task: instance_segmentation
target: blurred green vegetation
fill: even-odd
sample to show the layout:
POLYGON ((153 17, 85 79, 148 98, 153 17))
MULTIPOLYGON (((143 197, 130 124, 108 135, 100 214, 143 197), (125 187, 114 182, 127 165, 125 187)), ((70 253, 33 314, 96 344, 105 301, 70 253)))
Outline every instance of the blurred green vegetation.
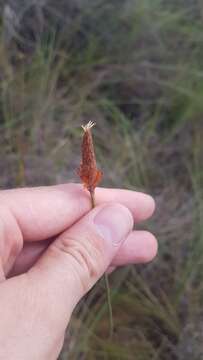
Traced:
POLYGON ((203 358, 202 342, 203 322, 203 206, 202 198, 203 172, 202 160, 203 154, 203 6, 201 1, 137 0, 114 1, 96 0, 90 2, 74 19, 66 31, 58 33, 51 27, 41 38, 32 54, 28 54, 19 46, 5 47, 3 37, 0 43, 0 111, 1 187, 27 186, 49 184, 77 180, 75 172, 80 160, 81 124, 92 119, 98 124, 94 131, 99 165, 105 174, 103 185, 143 190, 155 196, 157 208, 154 218, 143 226, 153 231, 159 240, 159 255, 152 264, 132 267, 119 270, 110 277, 115 326, 115 335, 111 341, 107 339, 108 329, 108 313, 106 305, 104 288, 102 284, 95 288, 77 309, 68 333, 61 360, 97 359, 178 360, 188 359, 199 360, 203 358))

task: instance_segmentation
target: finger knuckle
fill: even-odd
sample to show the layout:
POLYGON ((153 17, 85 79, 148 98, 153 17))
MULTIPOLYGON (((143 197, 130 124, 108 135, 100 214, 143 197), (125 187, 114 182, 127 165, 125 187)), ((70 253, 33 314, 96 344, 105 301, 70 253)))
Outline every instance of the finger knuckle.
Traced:
POLYGON ((71 262, 74 266, 74 269, 77 273, 79 279, 80 279, 83 288, 85 292, 88 291, 89 287, 94 280, 95 279, 99 278, 102 270, 102 264, 103 254, 101 240, 97 238, 94 234, 90 234, 81 239, 74 237, 63 238, 60 242, 60 249, 68 255, 71 262))

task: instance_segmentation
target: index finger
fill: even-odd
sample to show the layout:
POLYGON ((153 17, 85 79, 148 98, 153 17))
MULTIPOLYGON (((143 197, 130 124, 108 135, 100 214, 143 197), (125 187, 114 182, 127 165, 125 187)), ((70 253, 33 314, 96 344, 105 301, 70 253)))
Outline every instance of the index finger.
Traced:
MULTIPOLYGON (((0 204, 6 206, 14 216, 21 230, 25 241, 32 241, 43 240, 55 236, 69 227, 77 221, 89 211, 92 209, 88 192, 79 184, 65 184, 55 186, 32 188, 26 188, 10 190, 4 190, 0 192, 0 204)), ((119 202, 129 208, 133 215, 135 221, 145 220, 152 215, 155 206, 154 201, 149 195, 128 190, 96 188, 96 204, 108 202, 119 202)))

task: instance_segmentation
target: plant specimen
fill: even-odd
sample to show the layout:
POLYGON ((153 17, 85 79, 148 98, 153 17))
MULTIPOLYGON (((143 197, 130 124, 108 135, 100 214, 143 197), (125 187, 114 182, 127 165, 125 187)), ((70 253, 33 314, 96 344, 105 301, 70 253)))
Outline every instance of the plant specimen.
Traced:
POLYGON ((78 171, 78 173, 86 189, 90 192, 92 207, 93 209, 95 206, 95 189, 99 182, 101 181, 102 177, 102 173, 101 171, 97 169, 96 159, 91 131, 92 127, 95 125, 93 122, 89 122, 87 125, 83 126, 82 127, 84 131, 83 139, 82 144, 82 161, 78 171))
MULTIPOLYGON (((97 167, 96 158, 94 148, 93 140, 91 130, 95 125, 93 122, 89 122, 89 123, 82 127, 83 131, 84 131, 82 143, 82 159, 81 164, 78 170, 78 174, 85 188, 89 191, 90 195, 92 208, 96 207, 95 206, 95 191, 96 187, 102 179, 102 173, 97 167)), ((107 273, 105 273, 104 277, 107 295, 107 299, 109 312, 110 330, 110 337, 112 337, 113 331, 113 320, 111 300, 109 282, 107 273)))

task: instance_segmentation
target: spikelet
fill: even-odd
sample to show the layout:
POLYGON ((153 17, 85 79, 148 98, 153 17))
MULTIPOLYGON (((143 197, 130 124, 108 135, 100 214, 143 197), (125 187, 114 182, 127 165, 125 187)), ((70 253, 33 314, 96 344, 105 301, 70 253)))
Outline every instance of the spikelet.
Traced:
MULTIPOLYGON (((94 148, 93 140, 91 130, 96 124, 90 121, 85 125, 81 125, 84 132, 83 136, 82 145, 82 160, 80 166, 78 170, 78 174, 82 182, 86 189, 90 192, 91 202, 92 208, 96 207, 95 206, 95 189, 98 184, 102 178, 102 173, 97 167, 96 158, 94 148)), ((107 300, 109 312, 110 330, 110 339, 113 334, 113 318, 111 301, 109 281, 108 280, 108 276, 105 272, 104 276, 105 284, 106 288, 107 300)))
MULTIPOLYGON (((78 174, 82 182, 87 189, 90 193, 92 198, 94 198, 94 192, 97 185, 98 185, 102 178, 102 173, 97 167, 96 158, 94 148, 93 140, 91 130, 95 125, 96 124, 90 121, 88 124, 82 126, 83 131, 84 131, 82 143, 82 160, 80 166, 78 170, 78 174)), ((94 204, 94 200, 92 200, 93 202, 94 204)))

